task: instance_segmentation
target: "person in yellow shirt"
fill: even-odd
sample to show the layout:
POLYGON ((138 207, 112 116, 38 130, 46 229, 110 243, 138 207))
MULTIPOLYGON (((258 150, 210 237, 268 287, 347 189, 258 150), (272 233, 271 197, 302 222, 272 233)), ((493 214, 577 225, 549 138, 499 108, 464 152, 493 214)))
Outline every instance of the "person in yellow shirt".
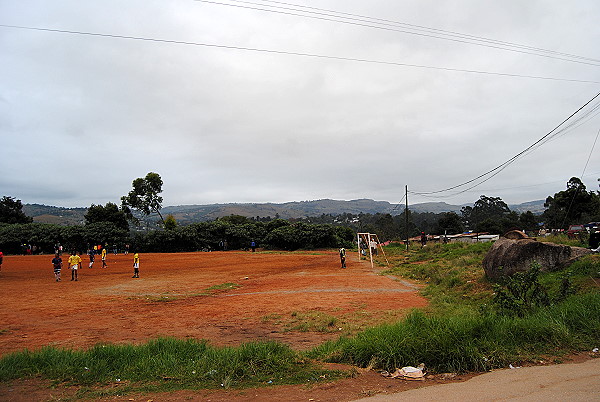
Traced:
POLYGON ((132 278, 139 278, 139 254, 136 252, 134 255, 134 261, 133 265, 134 269, 134 274, 132 278))
POLYGON ((81 257, 74 251, 72 251, 70 256, 68 260, 68 265, 71 270, 72 277, 71 281, 77 281, 78 274, 78 270, 81 265, 81 257))
POLYGON ((107 268, 106 260, 107 252, 106 247, 105 247, 103 248, 102 249, 101 256, 102 264, 102 268, 107 268))

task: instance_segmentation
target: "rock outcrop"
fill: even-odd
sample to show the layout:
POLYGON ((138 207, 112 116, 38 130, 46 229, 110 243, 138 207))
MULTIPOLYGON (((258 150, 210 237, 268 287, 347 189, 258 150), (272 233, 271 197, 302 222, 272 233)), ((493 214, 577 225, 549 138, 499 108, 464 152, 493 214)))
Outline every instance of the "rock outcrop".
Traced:
POLYGON ((516 272, 523 272, 529 270, 534 261, 540 264, 542 271, 553 271, 558 270, 568 265, 584 255, 592 253, 588 249, 544 242, 539 242, 534 239, 528 238, 513 238, 521 236, 511 236, 513 239, 503 237, 496 241, 484 258, 483 263, 483 267, 487 277, 491 279, 496 279, 505 275, 511 275, 516 272))

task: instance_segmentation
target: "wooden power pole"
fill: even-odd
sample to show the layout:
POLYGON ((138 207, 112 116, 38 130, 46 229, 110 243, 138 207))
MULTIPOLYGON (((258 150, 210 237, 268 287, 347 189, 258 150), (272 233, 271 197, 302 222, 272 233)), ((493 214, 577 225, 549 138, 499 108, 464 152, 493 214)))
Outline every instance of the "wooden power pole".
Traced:
POLYGON ((409 248, 409 219, 408 212, 409 214, 408 205, 408 197, 407 184, 405 187, 405 193, 406 203, 405 212, 406 232, 406 249, 408 252, 409 248))

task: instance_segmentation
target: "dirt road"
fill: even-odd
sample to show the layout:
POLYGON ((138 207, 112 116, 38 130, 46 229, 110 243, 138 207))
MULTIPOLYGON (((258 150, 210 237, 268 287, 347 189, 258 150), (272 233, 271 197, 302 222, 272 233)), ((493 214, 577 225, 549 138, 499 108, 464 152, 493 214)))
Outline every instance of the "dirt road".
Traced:
POLYGON ((581 363, 499 370, 477 376, 465 382, 444 384, 421 388, 393 394, 382 394, 369 398, 359 399, 364 402, 427 401, 535 401, 600 401, 600 358, 595 358, 581 363))

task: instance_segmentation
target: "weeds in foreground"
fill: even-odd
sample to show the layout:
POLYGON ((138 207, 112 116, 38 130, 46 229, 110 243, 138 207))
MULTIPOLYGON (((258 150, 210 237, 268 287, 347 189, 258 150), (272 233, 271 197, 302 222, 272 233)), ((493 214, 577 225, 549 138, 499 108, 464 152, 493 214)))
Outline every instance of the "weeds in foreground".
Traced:
POLYGON ((431 372, 451 372, 484 371, 529 359, 540 354, 556 354, 570 350, 590 350, 600 342, 600 293, 571 296, 560 304, 539 310, 525 317, 510 317, 493 313, 481 314, 475 312, 457 315, 429 316, 416 310, 400 323, 370 328, 352 338, 342 338, 333 342, 328 342, 310 352, 309 356, 335 362, 355 364, 364 367, 375 362, 375 367, 390 370, 404 366, 425 363, 431 372))
POLYGON ((160 338, 141 345, 98 345, 84 352, 47 347, 35 352, 26 351, 10 354, 0 359, 0 381, 35 376, 39 376, 61 383, 88 386, 107 384, 119 384, 121 393, 125 387, 132 392, 140 388, 151 386, 161 390, 191 388, 222 388, 272 384, 286 384, 303 383, 324 378, 339 378, 344 373, 324 370, 303 359, 286 345, 273 342, 259 342, 243 344, 237 347, 214 347, 203 341, 160 338))

